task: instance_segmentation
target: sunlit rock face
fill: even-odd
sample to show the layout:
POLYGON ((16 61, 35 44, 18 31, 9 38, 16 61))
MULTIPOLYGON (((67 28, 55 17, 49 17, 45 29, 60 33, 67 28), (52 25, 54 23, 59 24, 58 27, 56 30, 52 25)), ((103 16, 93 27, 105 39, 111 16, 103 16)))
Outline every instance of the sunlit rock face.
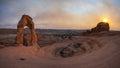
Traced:
POLYGON ((102 22, 98 23, 96 27, 91 29, 91 32, 96 32, 109 31, 110 30, 109 23, 105 22, 102 22))
POLYGON ((22 15, 22 16, 19 22, 18 21, 17 30, 17 34, 16 41, 18 45, 23 45, 23 42, 26 40, 31 42, 31 45, 37 45, 37 35, 36 35, 34 23, 32 19, 29 15, 22 15), (23 32, 23 30, 26 25, 30 30, 30 33, 31 35, 29 40, 26 39, 26 36, 28 36, 28 34, 24 35, 23 32), (24 37, 24 41, 23 39, 24 37))

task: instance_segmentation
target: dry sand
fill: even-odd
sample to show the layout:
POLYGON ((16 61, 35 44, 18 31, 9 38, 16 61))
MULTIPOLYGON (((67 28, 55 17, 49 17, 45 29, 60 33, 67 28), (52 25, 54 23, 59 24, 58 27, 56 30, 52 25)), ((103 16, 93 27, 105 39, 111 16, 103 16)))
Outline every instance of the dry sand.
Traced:
POLYGON ((41 47, 40 49, 36 50, 36 48, 32 46, 26 47, 27 46, 16 47, 12 47, 14 46, 7 47, 0 49, 0 68, 120 68, 120 36, 118 33, 117 35, 111 36, 78 36, 73 37, 73 39, 71 40, 66 40, 59 42, 57 42, 49 46, 41 47), (82 54, 79 53, 71 57, 65 58, 60 57, 59 55, 55 55, 56 48, 62 47, 67 45, 71 43, 75 43, 78 42, 83 43, 84 47, 86 48, 86 52, 82 54), (93 46, 92 47, 92 48, 89 47, 93 46))

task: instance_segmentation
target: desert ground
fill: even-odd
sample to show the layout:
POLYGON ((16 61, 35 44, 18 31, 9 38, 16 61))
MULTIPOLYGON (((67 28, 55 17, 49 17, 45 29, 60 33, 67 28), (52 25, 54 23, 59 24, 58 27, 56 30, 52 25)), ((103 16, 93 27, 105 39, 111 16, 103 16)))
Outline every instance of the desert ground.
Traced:
POLYGON ((50 35, 38 34, 39 41, 38 42, 40 48, 36 48, 35 46, 14 46, 16 34, 0 34, 0 68, 120 68, 120 32, 118 31, 112 31, 108 32, 105 32, 97 33, 86 35, 75 35, 70 38, 63 38, 59 35, 50 35), (63 54, 62 50, 64 50, 65 49, 72 50, 72 52, 68 55, 67 56, 63 54))

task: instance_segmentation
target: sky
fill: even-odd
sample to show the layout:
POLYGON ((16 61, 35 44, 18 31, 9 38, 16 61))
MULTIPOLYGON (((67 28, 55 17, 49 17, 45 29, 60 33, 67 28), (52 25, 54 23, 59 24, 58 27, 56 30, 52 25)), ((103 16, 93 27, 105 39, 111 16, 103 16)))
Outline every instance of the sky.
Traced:
POLYGON ((103 18, 107 18, 111 28, 111 30, 120 30, 120 0, 0 0, 0 28, 17 28, 17 25, 22 15, 24 14, 28 15, 32 17, 35 24, 35 28, 46 29, 90 29, 96 26, 97 24, 97 23, 101 22, 103 18))

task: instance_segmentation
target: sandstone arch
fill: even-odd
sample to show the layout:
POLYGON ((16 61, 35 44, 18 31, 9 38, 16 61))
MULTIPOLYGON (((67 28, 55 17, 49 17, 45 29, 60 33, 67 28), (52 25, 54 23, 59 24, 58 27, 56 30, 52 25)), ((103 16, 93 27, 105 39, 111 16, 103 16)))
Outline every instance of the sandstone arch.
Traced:
POLYGON ((26 25, 30 30, 31 32, 31 44, 34 45, 38 45, 37 42, 37 36, 35 31, 34 22, 33 22, 31 17, 27 15, 22 15, 22 16, 17 26, 17 34, 16 41, 19 46, 23 45, 23 30, 26 25))

